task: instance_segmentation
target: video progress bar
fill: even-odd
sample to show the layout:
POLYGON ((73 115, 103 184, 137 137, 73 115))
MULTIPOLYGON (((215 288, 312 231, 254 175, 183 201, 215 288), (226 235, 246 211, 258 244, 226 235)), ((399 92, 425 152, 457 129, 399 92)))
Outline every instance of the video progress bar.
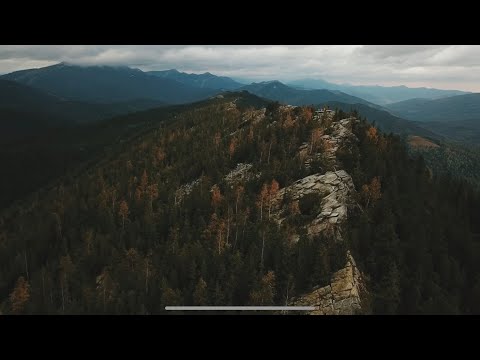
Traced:
POLYGON ((317 309, 313 306, 166 306, 164 310, 171 311, 234 311, 312 311, 317 309))

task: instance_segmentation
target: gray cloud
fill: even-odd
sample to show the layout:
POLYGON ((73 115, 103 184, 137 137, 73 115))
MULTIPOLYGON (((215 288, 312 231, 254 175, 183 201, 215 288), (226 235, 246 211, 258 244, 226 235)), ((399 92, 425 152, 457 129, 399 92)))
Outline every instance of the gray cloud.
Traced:
POLYGON ((184 45, 153 46, 141 45, 0 45, 0 74, 27 68, 47 66, 62 61, 86 65, 100 64, 111 65, 126 65, 146 70, 158 70, 174 68, 189 72, 206 72, 258 81, 276 79, 286 81, 302 78, 320 78, 335 82, 346 82, 354 84, 424 86, 431 87, 480 91, 480 46, 462 45, 345 45, 331 46, 276 45, 266 46, 244 45, 240 46, 184 45))

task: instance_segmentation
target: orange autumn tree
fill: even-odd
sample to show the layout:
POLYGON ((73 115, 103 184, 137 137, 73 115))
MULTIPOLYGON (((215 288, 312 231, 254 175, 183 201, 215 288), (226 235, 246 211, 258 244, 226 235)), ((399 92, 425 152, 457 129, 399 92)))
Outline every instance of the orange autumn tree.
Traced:
POLYGON ((242 196, 244 192, 244 187, 241 185, 237 185, 237 186, 235 189, 235 195, 236 199, 235 204, 235 245, 238 238, 238 229, 239 225, 238 214, 238 206, 241 200, 242 196))
POLYGON ((294 118, 292 116, 290 112, 290 111, 287 110, 285 119, 283 123, 284 128, 288 129, 289 128, 293 127, 295 124, 294 118))
POLYGON ((379 136, 377 142, 377 146, 380 152, 384 152, 386 150, 388 143, 384 136, 379 136))
POLYGON ((122 220, 122 229, 124 228, 125 220, 128 218, 129 210, 127 202, 124 199, 120 204, 118 213, 122 220))
POLYGON ((317 147, 320 143, 323 133, 322 129, 318 128, 316 128, 312 130, 311 137, 311 142, 310 153, 311 153, 318 148, 317 147))
POLYGON ((224 250, 226 240, 224 235, 225 227, 225 221, 218 217, 216 213, 213 213, 209 224, 205 232, 207 236, 212 237, 215 241, 218 253, 219 255, 224 250))
POLYGON ((273 271, 268 271, 262 278, 260 282, 256 288, 250 293, 250 301, 252 305, 261 306, 265 306, 274 304, 275 288, 275 281, 276 283, 275 274, 273 271))
POLYGON ((160 146, 159 149, 158 147, 155 154, 155 158, 158 162, 163 163, 164 160, 166 156, 166 154, 160 146))
POLYGON ((145 192, 148 184, 148 176, 146 170, 147 169, 145 169, 141 177, 140 186, 140 188, 143 194, 145 192))
POLYGON ((253 127, 251 127, 249 128, 248 137, 247 135, 248 142, 252 142, 253 141, 254 135, 253 127))
POLYGON ((214 136, 214 143, 216 147, 217 149, 219 145, 221 140, 221 134, 220 132, 216 132, 214 136))
POLYGON ((378 133, 376 128, 372 126, 371 125, 367 131, 367 136, 372 142, 377 143, 378 139, 378 133))
POLYGON ((205 234, 207 237, 210 236, 214 236, 214 235, 216 232, 218 225, 218 215, 215 213, 214 212, 211 216, 210 222, 205 230, 205 234))
POLYGON ((236 138, 232 138, 232 139, 229 146, 229 151, 230 159, 232 158, 235 152, 237 143, 237 139, 236 138))
POLYGON ((223 219, 219 219, 218 223, 216 241, 217 242, 218 254, 221 254, 225 246, 226 240, 227 240, 225 234, 224 234, 226 226, 225 222, 223 219))
POLYGON ((364 184, 362 187, 362 196, 364 200, 366 208, 367 206, 368 208, 370 204, 375 202, 379 200, 382 196, 381 191, 381 183, 379 177, 375 177, 371 180, 370 184, 364 184))
POLYGON ((140 183, 136 189, 135 192, 135 199, 137 203, 143 198, 147 190, 148 184, 148 176, 146 170, 147 169, 145 169, 140 179, 140 183))
POLYGON ((212 188, 212 194, 211 203, 215 210, 219 207, 223 199, 220 188, 219 189, 218 185, 214 185, 212 188))
POLYGON ((312 120, 313 116, 313 109, 310 107, 303 107, 303 113, 305 120, 306 123, 308 123, 312 120))
POLYGON ((99 303, 103 303, 103 311, 106 312, 106 307, 108 303, 113 302, 114 298, 114 293, 116 285, 111 276, 109 270, 105 268, 101 274, 97 276, 96 281, 97 287, 96 287, 99 303))
POLYGON ((152 184, 147 187, 147 192, 146 190, 148 197, 152 200, 156 200, 154 199, 158 198, 159 193, 158 192, 158 184, 152 184))
POLYGON ((268 214, 269 219, 270 219, 271 209, 274 197, 275 197, 279 190, 279 183, 274 179, 273 179, 270 186, 268 194, 269 205, 268 214))
POLYGON ((260 211, 260 220, 263 221, 263 209, 264 205, 268 205, 268 216, 270 219, 271 209, 273 202, 274 198, 278 192, 280 187, 278 182, 274 178, 270 184, 266 183, 263 184, 261 191, 257 199, 256 204, 260 211))
POLYGON ((13 291, 10 295, 10 300, 12 313, 17 314, 21 314, 24 310, 27 303, 30 297, 30 287, 28 283, 22 275, 17 281, 15 287, 13 291))

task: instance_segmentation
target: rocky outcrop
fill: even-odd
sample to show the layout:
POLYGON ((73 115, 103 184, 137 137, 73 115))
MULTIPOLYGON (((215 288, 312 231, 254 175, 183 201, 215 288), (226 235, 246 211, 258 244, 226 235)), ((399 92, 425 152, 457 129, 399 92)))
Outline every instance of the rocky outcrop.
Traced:
MULTIPOLYGON (((313 193, 318 193, 322 198, 319 210, 315 217, 310 223, 306 225, 307 235, 313 237, 319 234, 327 228, 333 229, 337 237, 341 238, 340 225, 347 219, 348 207, 352 205, 351 196, 355 191, 354 185, 350 175, 344 170, 337 170, 335 171, 329 171, 324 174, 317 173, 298 180, 290 186, 281 189, 275 197, 273 205, 273 216, 280 225, 286 218, 288 206, 283 200, 288 196, 293 201, 300 200, 303 196, 313 193)), ((330 135, 323 135, 322 138, 326 145, 324 151, 326 156, 331 159, 333 164, 338 166, 336 159, 336 152, 341 145, 346 142, 357 141, 351 130, 351 122, 357 120, 354 118, 347 118, 342 120, 333 122, 329 130, 330 135)), ((309 144, 306 143, 299 147, 299 155, 305 157, 308 152, 309 144)), ((306 166, 315 156, 321 154, 312 154, 306 161, 306 166)), ((293 234, 291 238, 294 241, 299 239, 299 234, 293 234)), ((329 120, 333 120, 333 113, 327 115, 329 120)), ((317 115, 314 119, 321 120, 317 115)))
MULTIPOLYGON (((260 173, 256 173, 252 171, 252 164, 244 163, 238 163, 237 166, 226 175, 225 175, 224 179, 230 186, 250 180, 261 175, 260 173)), ((183 185, 182 185, 176 190, 175 195, 175 201, 176 205, 180 204, 184 198, 190 194, 196 186, 200 185, 201 177, 191 182, 183 185)))
POLYGON ((347 215, 348 207, 351 206, 351 200, 350 195, 355 191, 352 179, 349 174, 342 170, 338 171, 325 174, 322 180, 325 188, 328 188, 327 195, 322 199, 320 212, 315 219, 311 222, 307 228, 307 234, 310 236, 315 236, 327 228, 328 224, 336 224, 340 225, 347 220, 347 215))
POLYGON ((363 286, 362 275, 358 269, 352 256, 348 252, 346 266, 333 274, 329 285, 315 289, 311 292, 292 300, 291 305, 298 306, 315 306, 316 309, 307 313, 314 315, 352 315, 362 313, 361 296, 364 292, 363 286))
POLYGON ((266 108, 262 108, 258 109, 254 109, 249 111, 245 111, 242 117, 242 124, 241 126, 246 123, 250 123, 250 122, 254 125, 264 120, 266 112, 266 108))
MULTIPOLYGON (((334 122, 332 113, 329 120, 333 121, 328 132, 322 136, 325 146, 323 155, 332 162, 335 171, 329 171, 324 174, 317 173, 306 177, 297 181, 291 185, 280 190, 275 199, 275 208, 274 215, 279 224, 283 223, 287 217, 288 211, 284 199, 288 198, 292 201, 298 201, 303 197, 314 192, 320 195, 321 201, 318 211, 313 220, 305 225, 307 235, 312 238, 329 229, 329 236, 334 236, 336 241, 342 241, 342 227, 348 216, 348 208, 354 204, 351 196, 356 192, 351 176, 344 170, 336 170, 339 166, 336 155, 337 150, 343 145, 357 140, 351 130, 351 125, 355 118, 349 118, 334 122)), ((351 255, 348 251, 346 266, 332 275, 330 284, 313 290, 293 300, 292 304, 300 306, 315 306, 316 310, 308 313, 314 315, 331 315, 356 314, 362 312, 361 298, 366 292, 363 288, 362 276, 351 255)), ((306 158, 305 162, 306 168, 318 154, 309 155, 309 144, 305 143, 299 149, 300 158, 306 158)), ((293 234, 291 240, 298 241, 299 235, 293 234)))
POLYGON ((247 181, 255 177, 259 177, 261 175, 258 173, 253 173, 251 170, 253 165, 252 164, 244 163, 238 163, 237 166, 224 177, 225 181, 229 184, 232 185, 236 183, 247 181))
POLYGON ((225 104, 225 110, 229 111, 233 110, 237 110, 236 102, 238 101, 238 98, 235 98, 234 100, 230 102, 225 104))
POLYGON ((200 184, 201 179, 199 178, 189 183, 183 185, 178 188, 175 193, 175 204, 177 205, 182 201, 184 197, 189 195, 193 190, 193 188, 199 184, 200 184))
POLYGON ((307 194, 316 193, 321 194, 322 198, 318 213, 313 221, 306 225, 308 236, 316 236, 330 224, 340 224, 347 219, 347 210, 350 205, 350 194, 355 191, 352 179, 348 173, 343 170, 333 172, 328 172, 325 174, 317 174, 311 175, 297 181, 291 185, 280 190, 276 196, 273 207, 274 211, 274 216, 280 225, 286 218, 288 204, 284 204, 283 199, 288 195, 292 201, 299 200, 307 194))

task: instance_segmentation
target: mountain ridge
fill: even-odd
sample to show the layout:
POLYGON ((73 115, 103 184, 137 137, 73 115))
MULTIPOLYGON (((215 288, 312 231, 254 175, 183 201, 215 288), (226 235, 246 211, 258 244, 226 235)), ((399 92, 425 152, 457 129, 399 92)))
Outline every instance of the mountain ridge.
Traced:
POLYGON ((202 88, 208 88, 222 90, 234 90, 239 88, 244 85, 228 77, 214 75, 209 72, 201 73, 202 74, 180 72, 176 69, 169 69, 171 70, 155 71, 148 71, 147 73, 157 77, 173 79, 187 85, 202 88))
POLYGON ((461 95, 438 99, 431 100, 413 99, 396 103, 390 104, 386 106, 392 112, 410 120, 427 122, 430 121, 439 121, 446 122, 459 120, 480 119, 480 93, 471 93, 469 94, 461 95))
POLYGON ((141 98, 154 100, 172 104, 192 102, 216 94, 216 90, 191 87, 171 79, 165 79, 153 76, 138 69, 122 66, 118 67, 108 66, 83 66, 64 64, 56 64, 51 66, 35 69, 21 70, 1 76, 0 79, 13 80, 37 88, 46 92, 68 100, 101 103, 108 103, 133 100, 141 98))
POLYGON ((379 105, 385 106, 387 104, 406 100, 414 98, 429 98, 434 99, 436 98, 447 97, 470 93, 470 92, 458 90, 447 90, 423 87, 411 88, 404 85, 396 86, 366 85, 361 85, 339 84, 333 83, 320 79, 304 79, 287 82, 293 86, 300 86, 304 88, 315 89, 323 88, 326 89, 339 90, 351 95, 356 96, 379 105))
POLYGON ((369 106, 377 108, 381 108, 380 106, 342 92, 323 89, 319 90, 301 90, 295 89, 277 80, 272 80, 263 82, 255 83, 241 87, 238 90, 251 92, 252 94, 287 104, 296 105, 322 105, 330 101, 336 101, 346 103, 362 103, 369 106))

